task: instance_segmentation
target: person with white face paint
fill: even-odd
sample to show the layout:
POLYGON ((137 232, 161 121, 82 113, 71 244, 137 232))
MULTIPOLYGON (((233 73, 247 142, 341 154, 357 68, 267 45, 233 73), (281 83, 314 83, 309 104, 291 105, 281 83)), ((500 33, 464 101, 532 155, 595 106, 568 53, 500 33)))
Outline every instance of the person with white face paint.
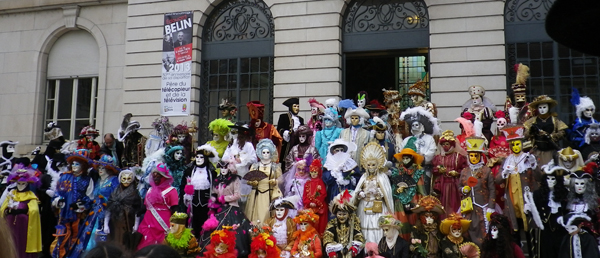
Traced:
MULTIPOLYGON (((123 238, 127 232, 131 233, 137 231, 140 221, 140 217, 136 215, 142 208, 142 200, 137 190, 137 182, 135 173, 130 170, 122 170, 119 174, 118 178, 120 184, 111 194, 106 207, 107 211, 105 219, 110 221, 104 223, 110 226, 109 240, 115 241, 117 243, 123 243, 123 238)), ((136 246, 124 246, 124 248, 131 251, 135 251, 136 246)))
POLYGON ((289 171, 298 159, 303 159, 306 155, 310 155, 314 160, 320 157, 317 149, 315 148, 313 140, 313 131, 309 127, 305 125, 300 125, 293 134, 294 139, 292 142, 296 143, 290 150, 287 155, 285 159, 285 172, 289 171))
POLYGON ((219 158, 222 158, 227 148, 230 143, 229 135, 231 128, 234 124, 228 120, 221 118, 220 119, 216 119, 209 123, 209 129, 213 134, 213 140, 209 141, 206 143, 216 149, 219 158))
POLYGON ((559 120, 556 113, 551 112, 551 109, 557 105, 557 102, 546 95, 538 96, 529 106, 530 110, 536 111, 533 117, 523 123, 525 130, 525 138, 535 147, 532 153, 538 160, 540 164, 547 164, 552 158, 553 153, 560 149, 558 143, 565 137, 567 126, 563 121, 559 120))
POLYGON ((568 201, 569 199, 567 206, 568 212, 581 213, 585 213, 592 216, 598 205, 598 196, 596 192, 592 174, 594 170, 592 162, 585 166, 570 174, 571 180, 569 188, 568 201))
POLYGON ((0 207, 0 216, 5 219, 14 239, 15 247, 18 257, 27 258, 31 258, 38 257, 38 253, 42 251, 41 233, 41 227, 38 202, 39 201, 35 194, 30 190, 30 184, 37 188, 40 184, 39 180, 36 176, 36 171, 30 167, 26 167, 21 164, 17 164, 11 171, 8 177, 8 182, 16 183, 16 188, 12 189, 0 207))
POLYGON ((442 238, 439 243, 439 257, 443 258, 464 257, 460 246, 466 244, 474 244, 467 241, 463 238, 463 234, 467 232, 468 229, 471 224, 471 221, 464 218, 459 214, 452 212, 447 218, 441 221, 440 226, 440 232, 446 236, 442 238))
POLYGON ((273 235, 277 240, 276 244, 282 252, 291 252, 294 242, 293 235, 297 228, 297 226, 293 219, 289 215, 289 210, 296 209, 295 204, 298 200, 297 195, 284 198, 278 198, 273 201, 270 206, 271 216, 264 222, 271 227, 273 235))
POLYGON ((538 227, 535 237, 539 243, 536 245, 544 248, 536 248, 537 257, 559 258, 558 254, 562 240, 567 235, 567 231, 558 223, 557 218, 564 214, 566 209, 568 190, 564 183, 564 176, 569 174, 567 169, 558 165, 553 164, 558 161, 552 161, 551 163, 541 166, 544 174, 540 183, 541 187, 533 193, 534 207, 526 207, 526 210, 531 210, 529 213, 538 227))
POLYGON ((256 150, 259 161, 251 166, 249 173, 244 176, 244 179, 248 180, 247 184, 252 187, 245 209, 245 213, 252 222, 258 220, 263 221, 270 217, 268 207, 274 200, 283 195, 278 185, 282 174, 280 166, 277 162, 278 158, 275 145, 270 139, 262 139, 257 145, 257 149, 256 150))
POLYGON ((445 210, 440 201, 436 197, 430 196, 425 196, 419 200, 416 207, 412 209, 412 213, 418 214, 419 218, 412 230, 410 239, 418 239, 421 241, 421 245, 431 254, 439 254, 439 241, 442 237, 442 236, 439 230, 440 216, 445 216, 445 210))
POLYGON ((218 153, 212 146, 205 144, 197 148, 195 152, 195 159, 194 164, 185 171, 181 180, 181 189, 179 199, 179 211, 192 214, 191 226, 194 230, 194 234, 199 240, 201 235, 202 226, 208 218, 208 213, 209 209, 208 204, 210 197, 212 193, 211 188, 211 184, 217 177, 217 173, 213 163, 218 162, 218 153))
MULTIPOLYGON (((508 218, 501 214, 495 213, 491 215, 490 223, 485 240, 481 246, 481 257, 501 258, 502 257, 521 258, 525 258, 523 252, 513 239, 510 223, 508 218)), ((548 246, 539 246, 542 248, 548 248, 548 246)), ((569 257, 567 256, 559 256, 562 257, 569 257)))
POLYGON ((163 158, 173 178, 172 186, 177 190, 179 195, 183 190, 181 186, 182 181, 184 178, 183 174, 186 169, 186 166, 184 152, 184 146, 176 145, 172 146, 170 145, 165 148, 165 153, 163 158))
POLYGON ((322 257, 323 253, 322 254, 321 240, 317 231, 315 230, 314 225, 318 224, 319 220, 319 216, 314 213, 311 209, 299 210, 297 217, 293 219, 300 229, 293 233, 292 237, 294 240, 291 252, 292 257, 305 258, 322 257))
POLYGON ((590 125, 599 123, 593 116, 596 110, 595 105, 592 99, 586 96, 581 97, 577 89, 572 87, 571 104, 575 106, 575 110, 576 116, 575 120, 572 125, 567 131, 568 138, 571 142, 574 147, 578 148, 582 147, 585 143, 585 138, 586 132, 590 125))
POLYGON ((315 148, 317 148, 319 155, 323 160, 323 163, 325 163, 327 159, 328 151, 330 144, 339 138, 342 129, 337 121, 338 114, 330 109, 325 109, 323 117, 323 129, 316 132, 315 139, 315 148))

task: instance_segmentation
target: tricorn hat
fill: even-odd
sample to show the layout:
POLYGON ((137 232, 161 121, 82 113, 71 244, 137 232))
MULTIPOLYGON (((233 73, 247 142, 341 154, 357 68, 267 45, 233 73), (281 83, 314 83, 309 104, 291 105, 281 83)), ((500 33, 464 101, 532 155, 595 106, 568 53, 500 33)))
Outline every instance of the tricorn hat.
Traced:
POLYGON ((299 98, 293 97, 291 98, 289 98, 282 103, 285 106, 289 108, 291 108, 293 104, 299 104, 299 98))

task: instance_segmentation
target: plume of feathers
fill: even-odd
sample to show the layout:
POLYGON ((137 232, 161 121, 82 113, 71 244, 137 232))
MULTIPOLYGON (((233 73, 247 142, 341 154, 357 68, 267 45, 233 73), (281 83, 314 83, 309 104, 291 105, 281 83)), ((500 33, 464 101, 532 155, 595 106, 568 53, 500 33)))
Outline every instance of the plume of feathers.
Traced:
POLYGON ((475 132, 473 127, 474 127, 472 122, 462 117, 458 117, 460 118, 456 118, 454 121, 458 122, 463 126, 463 130, 465 134, 467 137, 472 136, 475 132))
POLYGON ((528 79, 530 75, 529 72, 529 68, 528 66, 521 63, 520 63, 516 65, 515 66, 515 70, 517 74, 516 77, 516 84, 521 85, 526 85, 527 79, 528 79))
POLYGON ((510 107, 508 111, 509 111, 509 118, 511 123, 516 124, 518 122, 518 118, 519 110, 518 108, 513 106, 514 107, 510 107))
POLYGON ((341 108, 350 109, 348 108, 356 109, 357 107, 354 102, 353 100, 349 99, 344 99, 339 102, 338 107, 341 108))
POLYGON ((574 87, 572 87, 572 92, 570 101, 572 105, 576 106, 580 104, 580 95, 578 90, 574 87))

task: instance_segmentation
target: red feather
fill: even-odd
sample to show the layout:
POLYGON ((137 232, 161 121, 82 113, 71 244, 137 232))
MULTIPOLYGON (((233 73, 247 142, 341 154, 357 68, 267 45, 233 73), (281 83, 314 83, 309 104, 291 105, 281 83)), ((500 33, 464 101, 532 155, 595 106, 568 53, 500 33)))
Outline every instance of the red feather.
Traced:
POLYGON ((340 203, 349 202, 351 200, 351 196, 352 197, 348 191, 349 190, 345 190, 345 191, 342 195, 340 199, 340 203))
POLYGON ((515 64, 513 68, 515 72, 518 72, 519 66, 521 64, 515 64))
POLYGON ((498 118, 503 118, 505 117, 505 113, 501 110, 499 110, 495 113, 495 117, 498 118))
POLYGON ((589 162, 583 169, 583 171, 591 175, 593 175, 593 172, 598 169, 598 164, 594 162, 589 162))

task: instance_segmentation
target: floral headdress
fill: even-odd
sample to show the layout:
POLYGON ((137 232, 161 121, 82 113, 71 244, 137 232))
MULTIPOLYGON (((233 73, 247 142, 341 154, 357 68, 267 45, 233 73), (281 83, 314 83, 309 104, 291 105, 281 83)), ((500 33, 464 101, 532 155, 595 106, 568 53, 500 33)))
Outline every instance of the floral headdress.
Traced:
POLYGON ((293 218, 293 221, 297 224, 299 224, 303 222, 307 222, 312 225, 315 225, 319 220, 319 216, 314 213, 311 209, 303 209, 305 210, 300 210, 295 218, 293 218))
POLYGON ((252 239, 251 244, 251 254, 248 256, 251 258, 258 258, 257 252, 262 251, 266 253, 266 258, 276 258, 280 256, 280 249, 276 245, 277 240, 271 234, 271 228, 266 225, 261 223, 257 223, 257 225, 254 225, 252 230, 255 235, 252 239))

